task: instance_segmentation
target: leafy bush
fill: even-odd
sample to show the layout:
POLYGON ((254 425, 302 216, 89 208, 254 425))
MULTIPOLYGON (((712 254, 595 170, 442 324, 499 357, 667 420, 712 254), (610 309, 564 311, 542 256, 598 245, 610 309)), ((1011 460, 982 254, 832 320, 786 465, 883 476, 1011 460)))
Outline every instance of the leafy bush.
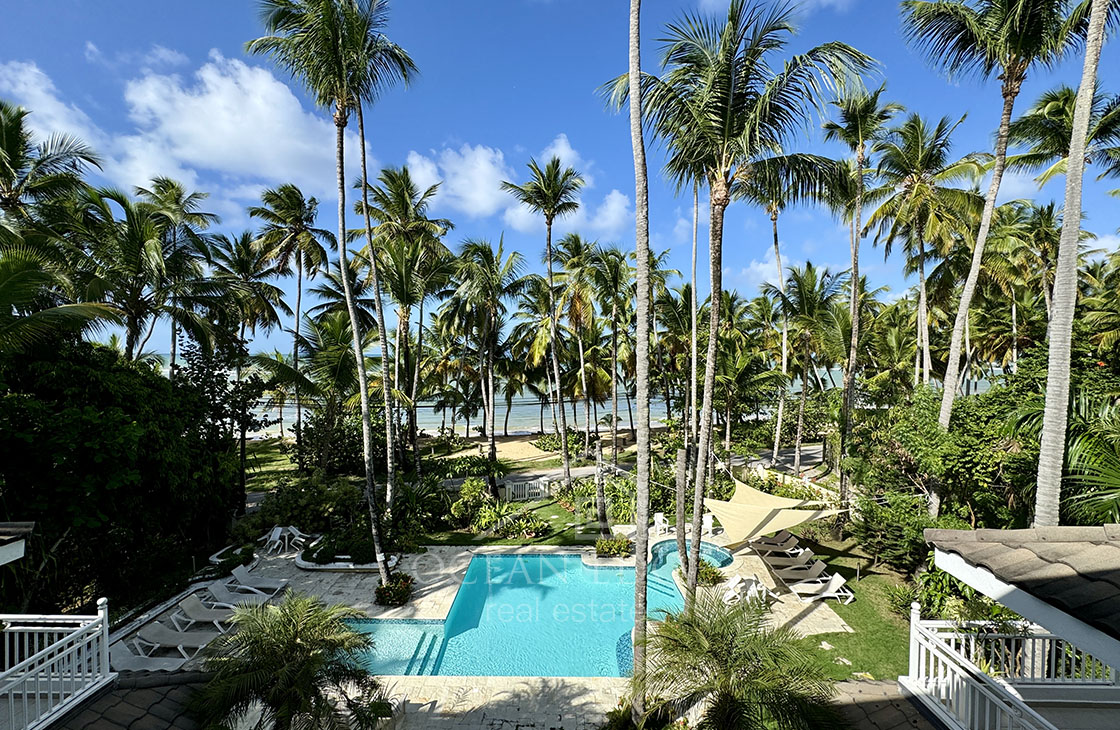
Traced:
POLYGON ((611 538, 603 538, 596 541, 596 553, 597 557, 611 558, 612 557, 627 557, 633 553, 633 543, 623 535, 611 538))
POLYGON ((893 612, 903 617, 910 617, 911 605, 914 601, 919 600, 919 591, 917 586, 912 583, 908 582, 887 587, 887 602, 893 612))
POLYGON ((378 605, 391 606, 401 606, 408 602, 413 592, 414 580, 412 576, 406 573, 399 571, 391 575, 387 583, 379 584, 375 590, 375 600, 378 605))
POLYGON ((572 481, 571 486, 563 485, 554 492, 554 496, 558 504, 569 512, 574 513, 590 510, 594 507, 596 495, 594 480, 585 478, 572 481))
POLYGON ((444 427, 439 429, 438 434, 429 441, 429 446, 438 452, 448 454, 468 448, 471 444, 470 440, 458 433, 453 429, 444 427))
POLYGON ((396 496, 392 513, 392 524, 387 526, 386 542, 394 548, 405 551, 414 551, 425 534, 443 530, 451 526, 451 500, 448 493, 434 476, 426 475, 419 481, 411 480, 403 483, 396 496))
MULTIPOLYGON (((365 514, 363 489, 355 482, 345 477, 331 476, 318 469, 307 476, 287 475, 280 478, 276 489, 265 497, 260 508, 258 520, 264 529, 275 525, 294 526, 307 533, 323 533, 350 524, 365 514)), ((260 535, 251 535, 254 539, 260 535)))
POLYGON ((913 573, 924 561, 929 550, 923 535, 925 529, 937 527, 950 528, 966 528, 967 524, 951 516, 943 516, 936 520, 929 517, 924 496, 899 492, 888 492, 882 495, 883 504, 868 498, 860 499, 858 516, 851 524, 852 532, 858 537, 863 548, 878 561, 882 561, 904 573, 913 573))
POLYGON ((442 479, 469 477, 486 477, 492 473, 496 477, 504 476, 508 471, 508 466, 501 461, 492 462, 486 457, 475 454, 449 458, 424 460, 424 473, 442 479))
MULTIPOLYGON (((557 433, 549 433, 541 436, 530 443, 543 451, 556 452, 560 452, 562 447, 562 441, 561 436, 557 433)), ((585 433, 581 431, 577 431, 569 428, 567 432, 567 436, 569 455, 579 452, 582 452, 585 446, 585 433)))
POLYGON ((304 559, 317 564, 324 564, 343 561, 359 564, 373 564, 376 560, 376 552, 373 542, 372 535, 367 523, 356 521, 347 527, 325 534, 317 547, 304 551, 304 559))
MULTIPOLYGON (((364 464, 361 416, 356 413, 349 413, 340 417, 329 413, 327 409, 316 409, 305 413, 299 440, 294 440, 285 446, 293 461, 310 469, 319 469, 330 475, 364 475, 364 464)), ((373 439, 374 463, 379 469, 386 463, 384 440, 373 439)), ((377 409, 371 409, 373 433, 384 433, 384 417, 377 409)))
POLYGON ((459 527, 468 527, 474 522, 481 508, 493 500, 487 489, 486 482, 481 479, 472 477, 465 480, 460 489, 458 500, 451 505, 450 511, 459 527))
MULTIPOLYGON (((717 585, 725 581, 726 577, 720 569, 704 558, 700 558, 697 570, 697 585, 705 587, 709 587, 717 585)), ((678 574, 684 579, 683 573, 678 570, 678 574)))
POLYGON ((471 529, 477 532, 481 532, 492 528, 502 520, 516 513, 518 507, 513 503, 493 500, 489 500, 481 506, 471 524, 471 529))
POLYGON ((536 515, 530 514, 527 510, 523 510, 502 524, 498 531, 499 535, 507 539, 518 538, 526 539, 544 536, 552 530, 548 522, 536 515))
MULTIPOLYGON (((630 703, 625 700, 621 700, 618 705, 607 713, 605 724, 601 726, 600 730, 638 730, 632 719, 632 709, 630 703)), ((684 720, 680 723, 675 723, 672 712, 665 708, 658 708, 645 718, 642 728, 646 730, 688 730, 688 723, 684 720)))

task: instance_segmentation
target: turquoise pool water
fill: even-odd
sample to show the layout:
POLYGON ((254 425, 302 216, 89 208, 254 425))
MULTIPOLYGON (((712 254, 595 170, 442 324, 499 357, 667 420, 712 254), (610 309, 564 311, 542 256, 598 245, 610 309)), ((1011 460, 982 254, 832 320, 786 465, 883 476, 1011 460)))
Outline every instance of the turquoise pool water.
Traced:
MULTIPOLYGON (((629 674, 632 648, 634 569, 586 566, 578 554, 549 555, 476 555, 471 561, 446 621, 392 620, 371 619, 355 622, 357 628, 372 635, 374 646, 368 657, 369 670, 380 675, 534 676, 624 676, 629 674)), ((675 540, 654 544, 648 571, 648 614, 654 618, 684 606, 671 574, 678 566, 675 540)), ((702 542, 702 554, 717 565, 730 564, 731 555, 717 546, 702 542)))

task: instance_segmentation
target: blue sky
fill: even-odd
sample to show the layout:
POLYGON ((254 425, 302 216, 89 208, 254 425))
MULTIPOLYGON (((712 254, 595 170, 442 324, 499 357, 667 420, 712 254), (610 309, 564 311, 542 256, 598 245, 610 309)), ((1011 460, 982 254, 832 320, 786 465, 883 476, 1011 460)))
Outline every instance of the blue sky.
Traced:
MULTIPOLYGON (((99 182, 126 187, 144 183, 154 174, 170 175, 211 194, 209 208, 223 217, 222 230, 239 231, 251 224, 243 212, 264 187, 291 181, 320 198, 320 226, 335 228, 333 127, 296 84, 264 58, 246 57, 242 45, 262 33, 252 1, 204 0, 182 3, 69 0, 8 0, 0 27, 0 96, 31 108, 37 129, 73 132, 90 141, 107 160, 99 182)), ((502 179, 525 180, 527 159, 557 153, 589 177, 581 211, 557 229, 633 247, 633 175, 627 117, 608 112, 595 89, 626 68, 627 1, 619 0, 489 0, 485 4, 453 0, 395 0, 388 33, 412 54, 422 74, 410 88, 389 90, 366 118, 372 166, 408 164, 418 180, 444 182, 434 212, 457 223, 447 242, 453 246, 466 237, 505 238, 506 246, 523 252, 531 269, 542 270, 543 223, 519 210, 498 186, 502 179)), ((803 0, 799 5, 801 31, 791 44, 794 52, 831 39, 846 41, 879 60, 890 98, 928 117, 969 115, 956 134, 956 154, 990 149, 1001 103, 996 82, 949 82, 937 74, 901 38, 897 3, 886 0, 803 0)), ((727 213, 724 249, 724 285, 752 297, 762 282, 775 277, 769 221, 761 211, 737 202, 727 213)), ((791 264, 806 261, 845 269, 848 259, 847 231, 822 208, 808 207, 789 211, 780 220, 783 255, 791 264)), ((671 265, 687 272, 691 241, 691 195, 677 199, 661 175, 662 153, 650 147, 652 239, 656 250, 671 249, 671 265)), ((647 0, 643 9, 643 68, 655 70, 662 27, 685 11, 720 12, 727 0, 647 0)), ((1100 235, 1099 246, 1119 247, 1120 205, 1103 193, 1120 182, 1093 182, 1091 167, 1085 199, 1086 228, 1100 235)), ((871 282, 901 293, 907 286, 898 261, 887 260, 866 240, 862 262, 871 282)), ((1016 108, 1021 112, 1047 87, 1080 79, 1080 58, 1028 79, 1016 108)), ((1010 175, 1001 198, 1063 199, 1062 178, 1039 191, 1027 175, 1010 175)), ((1115 93, 1119 50, 1107 45, 1101 63, 1103 89, 1115 93)), ((798 149, 839 156, 844 151, 811 131, 798 149)), ((261 336, 254 348, 284 344, 288 334, 261 336)))

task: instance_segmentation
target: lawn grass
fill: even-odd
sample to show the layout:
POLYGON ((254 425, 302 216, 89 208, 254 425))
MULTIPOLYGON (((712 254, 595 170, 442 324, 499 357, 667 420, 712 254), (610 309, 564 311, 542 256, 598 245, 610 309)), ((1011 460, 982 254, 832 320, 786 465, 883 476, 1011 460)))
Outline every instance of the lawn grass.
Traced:
POLYGON ((246 447, 249 489, 255 491, 265 491, 273 488, 277 479, 296 470, 296 465, 281 448, 281 438, 269 438, 257 440, 248 441, 246 447))
POLYGON ((515 538, 481 537, 476 533, 466 530, 457 530, 430 534, 420 539, 420 545, 445 545, 466 546, 489 545, 524 546, 535 545, 586 546, 594 544, 596 524, 583 523, 554 500, 550 499, 524 503, 524 508, 554 527, 548 535, 537 538, 527 539, 515 538))
POLYGON ((841 542, 826 539, 817 544, 806 540, 816 555, 828 564, 831 570, 845 576, 856 597, 851 604, 845 605, 830 601, 829 605, 855 632, 814 635, 801 641, 811 648, 829 676, 837 680, 852 679, 855 673, 866 673, 879 680, 893 680, 908 671, 909 631, 907 622, 891 610, 888 599, 888 589, 903 582, 903 578, 883 566, 871 567, 872 559, 861 550, 854 539, 841 542), (830 651, 819 648, 822 640, 835 647, 830 651), (851 667, 835 661, 838 656, 851 661, 851 667), (857 565, 860 577, 857 582, 857 565))

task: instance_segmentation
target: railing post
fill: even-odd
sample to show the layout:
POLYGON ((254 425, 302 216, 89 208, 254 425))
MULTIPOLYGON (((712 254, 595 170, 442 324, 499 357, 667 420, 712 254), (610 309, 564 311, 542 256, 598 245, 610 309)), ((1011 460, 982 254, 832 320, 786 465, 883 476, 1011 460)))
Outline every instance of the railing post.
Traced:
POLYGON ((917 679, 919 675, 919 662, 920 656, 919 633, 921 616, 920 605, 917 601, 911 603, 910 622, 909 672, 910 679, 917 679))
POLYGON ((101 660, 100 673, 101 677, 108 677, 110 673, 109 642, 109 618, 108 601, 106 597, 98 598, 97 605, 101 623, 100 631, 101 635, 100 640, 100 656, 101 660))

